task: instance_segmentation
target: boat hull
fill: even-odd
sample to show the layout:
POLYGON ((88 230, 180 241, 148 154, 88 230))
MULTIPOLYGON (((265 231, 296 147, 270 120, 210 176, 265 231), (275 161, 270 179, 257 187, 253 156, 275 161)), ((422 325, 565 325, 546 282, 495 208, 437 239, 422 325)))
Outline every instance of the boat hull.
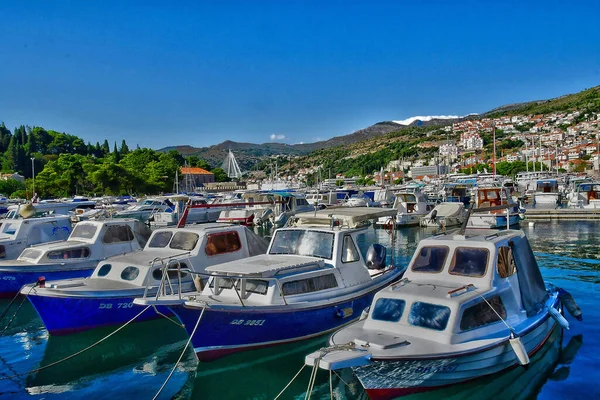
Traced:
POLYGON ((44 277, 46 281, 89 277, 94 270, 94 267, 79 269, 47 270, 35 269, 32 267, 27 267, 19 270, 13 268, 4 270, 0 268, 0 298, 8 298, 16 295, 24 285, 37 282, 39 277, 44 277), (29 268, 31 271, 24 270, 29 268))
MULTIPOLYGON (((480 214, 475 214, 470 217, 468 224, 468 227, 473 228, 507 228, 507 219, 506 215, 485 214, 479 215, 480 214)), ((518 226, 521 220, 520 214, 511 214, 509 217, 509 226, 518 226)))
MULTIPOLYGON (((40 296, 33 292, 27 296, 51 335, 64 335, 111 325, 121 325, 129 321, 144 309, 134 305, 133 301, 135 297, 140 297, 144 294, 142 289, 138 296, 106 297, 64 297, 40 296)), ((161 317, 151 307, 134 320, 139 322, 161 317)), ((173 313, 165 306, 157 306, 158 311, 166 315, 173 313)))
MULTIPOLYGON (((459 356, 442 357, 433 359, 397 360, 375 361, 365 366, 352 369, 365 389, 370 398, 374 400, 386 400, 416 393, 425 392, 473 380, 484 376, 491 375, 518 365, 518 360, 509 342, 505 341, 499 345, 477 352, 459 356)), ((561 329, 552 318, 546 318, 543 322, 520 338, 530 357, 537 353, 549 339, 554 329, 561 329)))
POLYGON ((192 337, 192 343, 199 360, 204 361, 214 360, 233 353, 256 348, 265 347, 306 339, 333 331, 359 318, 363 310, 370 305, 375 293, 393 280, 386 280, 385 282, 355 297, 337 301, 331 301, 326 304, 315 306, 307 302, 301 305, 250 307, 221 307, 217 305, 206 308, 195 333, 193 332, 203 308, 182 305, 171 307, 192 337))

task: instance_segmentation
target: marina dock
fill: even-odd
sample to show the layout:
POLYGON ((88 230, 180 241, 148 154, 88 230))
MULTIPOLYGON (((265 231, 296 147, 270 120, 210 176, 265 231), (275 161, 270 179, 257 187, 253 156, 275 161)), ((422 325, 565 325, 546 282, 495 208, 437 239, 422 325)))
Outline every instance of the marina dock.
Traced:
POLYGON ((551 209, 553 208, 545 209, 527 209, 524 215, 526 220, 533 220, 537 221, 544 220, 596 220, 600 219, 600 209, 571 209, 561 208, 551 209))

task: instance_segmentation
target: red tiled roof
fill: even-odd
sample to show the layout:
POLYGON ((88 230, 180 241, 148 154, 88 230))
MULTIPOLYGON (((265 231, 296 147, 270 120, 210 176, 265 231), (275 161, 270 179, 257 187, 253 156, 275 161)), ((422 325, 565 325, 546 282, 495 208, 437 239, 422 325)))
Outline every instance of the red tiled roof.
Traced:
POLYGON ((181 167, 180 170, 182 174, 199 175, 214 175, 214 174, 204 169, 196 167, 181 167))

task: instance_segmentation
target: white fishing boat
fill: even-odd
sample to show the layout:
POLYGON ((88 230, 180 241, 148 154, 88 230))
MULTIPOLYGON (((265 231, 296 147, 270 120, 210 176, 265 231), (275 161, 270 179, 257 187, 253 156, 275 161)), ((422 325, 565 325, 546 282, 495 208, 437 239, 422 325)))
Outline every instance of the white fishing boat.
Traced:
POLYGON ((581 312, 568 293, 544 282, 528 240, 522 231, 467 231, 463 228, 453 234, 445 234, 422 240, 419 244, 402 280, 389 286, 376 295, 369 310, 361 320, 335 332, 328 341, 331 346, 306 356, 306 364, 328 370, 351 368, 371 399, 383 400, 436 389, 496 373, 520 364, 527 365, 530 359, 547 341, 554 329, 567 328, 569 323, 562 315, 561 300, 573 315, 580 320, 581 312))
POLYGON ((0 261, 0 295, 6 296, 17 294, 23 285, 35 282, 41 277, 46 280, 88 277, 99 261, 112 256, 142 250, 150 234, 149 228, 135 219, 120 219, 100 221, 86 221, 76 224, 67 240, 31 246, 23 250, 17 260, 6 260, 0 261))
MULTIPOLYGON (((132 305, 133 299, 145 295, 157 295, 159 286, 163 283, 163 294, 179 291, 193 291, 200 281, 194 282, 189 272, 203 272, 207 266, 265 253, 267 246, 267 241, 242 226, 225 224, 208 223, 177 228, 163 228, 154 230, 143 251, 115 256, 96 263, 96 268, 88 279, 72 279, 47 281, 43 287, 24 286, 21 293, 26 294, 40 316, 50 334, 61 335, 109 325, 122 324, 132 319, 140 310, 132 305), (163 277, 165 267, 167 271, 163 277)), ((145 311, 135 322, 148 320, 171 312, 164 307, 145 311)))
POLYGON ((297 192, 248 192, 243 195, 245 206, 244 208, 239 208, 223 210, 220 214, 217 222, 238 223, 245 225, 269 225, 275 227, 280 227, 284 225, 290 217, 300 212, 304 212, 314 210, 315 206, 308 203, 303 193, 297 192))
POLYGON ((168 305, 185 325, 196 353, 201 360, 211 360, 236 352, 306 339, 332 331, 358 318, 375 293, 400 277, 401 270, 387 261, 385 247, 375 243, 363 254, 359 245, 365 242, 370 220, 395 214, 395 210, 380 208, 340 208, 333 210, 328 209, 296 215, 291 226, 276 230, 266 254, 212 266, 207 269, 209 281, 202 291, 155 297, 136 298, 133 303, 146 306, 168 305))
POLYGON ((395 227, 416 226, 420 225, 420 219, 431 211, 434 206, 431 202, 429 202, 425 194, 419 190, 405 190, 395 193, 395 199, 392 208, 397 211, 395 221, 392 221, 388 218, 381 218, 375 223, 379 226, 386 226, 395 225, 395 227))
POLYGON ((559 188, 559 184, 557 179, 545 179, 541 180, 538 180, 536 186, 536 190, 534 193, 534 205, 557 207, 560 203, 562 199, 562 194, 559 188))
POLYGON ((568 205, 570 208, 574 208, 595 209, 600 208, 600 182, 585 181, 577 184, 573 191, 568 196, 568 205))
POLYGON ((468 219, 468 226, 472 228, 481 228, 488 229, 503 228, 511 226, 518 226, 523 217, 522 214, 525 210, 521 209, 510 194, 508 188, 497 186, 485 186, 476 188, 474 208, 477 209, 497 207, 487 212, 479 212, 475 214, 468 219), (500 206, 508 206, 504 207, 497 208, 500 206))
MULTIPOLYGON (((72 228, 71 221, 67 215, 54 215, 45 217, 0 219, 0 259, 5 260, 13 260, 17 258, 26 247, 48 242, 64 241, 68 238, 72 228)), ((31 210, 31 214, 25 214, 26 216, 34 213, 31 210)))
POLYGON ((420 226, 428 228, 444 228, 458 226, 464 222, 467 212, 462 202, 442 202, 444 203, 437 204, 431 212, 420 219, 420 226))

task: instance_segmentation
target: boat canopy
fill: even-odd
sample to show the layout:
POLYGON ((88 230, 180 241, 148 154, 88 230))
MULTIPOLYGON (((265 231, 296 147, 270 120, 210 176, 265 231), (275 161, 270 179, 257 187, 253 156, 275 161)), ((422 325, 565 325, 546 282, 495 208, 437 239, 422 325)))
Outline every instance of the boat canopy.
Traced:
POLYGON ((391 208, 350 207, 344 207, 346 208, 327 209, 310 212, 300 213, 296 214, 295 226, 316 226, 331 227, 332 225, 353 228, 365 226, 371 220, 383 217, 391 217, 397 215, 397 209, 391 208))
POLYGON ((206 272, 220 274, 228 274, 236 276, 245 275, 267 277, 273 276, 282 271, 297 270, 295 269, 310 267, 310 269, 323 268, 324 264, 323 260, 314 257, 293 255, 279 255, 276 257, 262 254, 254 257, 215 265, 206 268, 206 272))
POLYGON ((516 236, 511 239, 509 243, 512 249, 515 262, 517 269, 518 278, 523 306, 526 310, 527 316, 533 316, 543 309, 544 304, 548 297, 548 294, 542 276, 532 250, 528 241, 524 236, 516 236))

